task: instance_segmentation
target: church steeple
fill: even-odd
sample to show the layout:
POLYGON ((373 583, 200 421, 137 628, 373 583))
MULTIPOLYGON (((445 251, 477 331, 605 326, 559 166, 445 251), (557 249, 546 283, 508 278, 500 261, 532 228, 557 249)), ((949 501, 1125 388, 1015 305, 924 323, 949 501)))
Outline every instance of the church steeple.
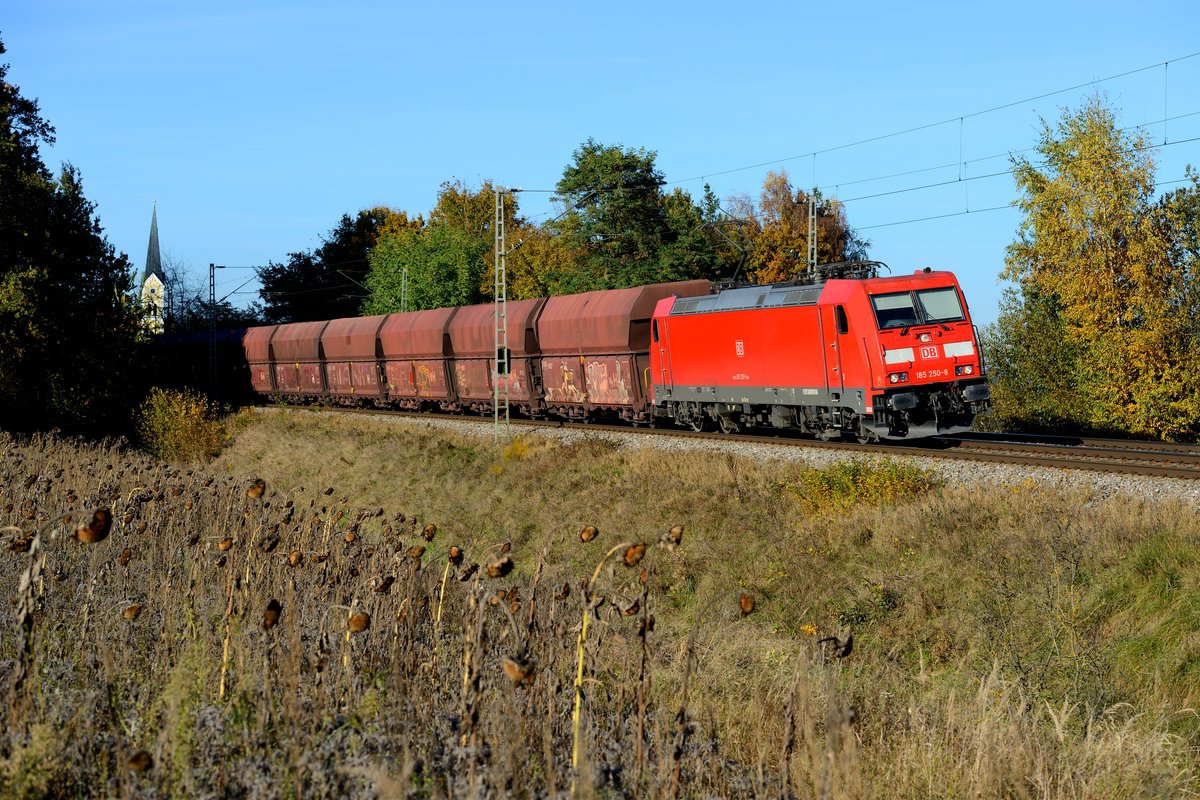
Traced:
POLYGON ((156 201, 152 211, 152 218, 148 250, 142 280, 141 298, 145 312, 144 326, 154 333, 162 333, 165 327, 164 312, 166 281, 165 275, 162 269, 157 222, 156 201))
POLYGON ((148 248, 144 271, 142 277, 142 284, 152 275, 157 277, 165 283, 165 276, 162 270, 156 210, 156 201, 152 211, 152 218, 148 248))

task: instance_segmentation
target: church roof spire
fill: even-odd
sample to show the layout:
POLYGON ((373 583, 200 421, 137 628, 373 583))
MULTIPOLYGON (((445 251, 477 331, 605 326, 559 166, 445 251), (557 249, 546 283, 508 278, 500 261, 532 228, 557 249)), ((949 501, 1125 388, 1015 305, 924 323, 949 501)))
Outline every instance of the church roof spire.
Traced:
POLYGON ((151 275, 158 277, 165 284, 165 275, 162 269, 157 223, 156 208, 156 200, 153 209, 148 249, 142 281, 143 285, 151 275))

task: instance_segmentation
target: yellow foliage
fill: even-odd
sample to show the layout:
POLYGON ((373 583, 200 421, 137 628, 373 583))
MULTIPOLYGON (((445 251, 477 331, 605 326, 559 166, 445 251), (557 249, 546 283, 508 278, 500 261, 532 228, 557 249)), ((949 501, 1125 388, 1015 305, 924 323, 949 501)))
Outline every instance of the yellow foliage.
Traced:
POLYGON ((786 487, 805 509, 812 513, 828 511, 840 511, 859 506, 876 506, 889 502, 917 497, 931 490, 935 484, 933 473, 907 462, 885 461, 876 464, 859 458, 839 463, 825 469, 807 469, 800 473, 798 480, 786 487))
POLYGON ((139 409, 137 423, 138 432, 146 449, 161 458, 181 461, 210 458, 218 454, 226 438, 226 425, 218 418, 216 409, 205 396, 188 390, 179 391, 153 388, 139 409))
POLYGON ((1198 278, 1177 239, 1194 221, 1176 219, 1190 208, 1181 202, 1174 208, 1155 201, 1154 162, 1144 133, 1120 131, 1113 114, 1097 96, 1076 112, 1065 112, 1055 128, 1045 123, 1036 158, 1014 157, 1014 176, 1022 195, 1016 204, 1026 214, 1017 239, 1008 249, 1003 277, 1017 284, 1021 299, 1002 314, 997 333, 996 405, 1017 418, 1027 413, 1020 404, 1045 405, 1045 398, 1056 394, 1055 408, 1035 410, 1043 419, 1062 418, 1091 429, 1165 438, 1193 437, 1200 428, 1200 358, 1195 320, 1200 307, 1198 278), (1056 330, 1052 342, 1030 335, 1037 328, 1056 330), (1044 349, 1048 358, 1030 358, 1030 347, 1044 349))
POLYGON ((527 458, 530 452, 530 446, 528 442, 524 437, 519 436, 512 439, 502 451, 502 458, 505 460, 523 460, 527 458))
POLYGON ((844 205, 836 200, 794 189, 785 171, 767 173, 759 202, 760 222, 748 231, 752 240, 752 251, 747 263, 747 278, 755 284, 768 284, 793 279, 807 269, 810 204, 816 203, 817 263, 833 263, 860 257, 864 254, 866 243, 858 238, 847 222, 844 205))

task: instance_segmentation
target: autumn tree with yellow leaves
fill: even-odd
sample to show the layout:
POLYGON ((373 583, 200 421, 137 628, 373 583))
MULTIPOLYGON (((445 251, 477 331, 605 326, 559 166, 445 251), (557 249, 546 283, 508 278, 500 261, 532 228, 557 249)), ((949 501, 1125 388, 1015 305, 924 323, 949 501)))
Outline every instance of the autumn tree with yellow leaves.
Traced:
POLYGON ((794 188, 786 171, 771 172, 765 178, 757 208, 747 201, 734 204, 735 213, 752 218, 748 231, 750 254, 746 264, 746 279, 755 284, 769 284, 794 278, 807 270, 810 205, 816 205, 817 262, 821 264, 866 259, 869 245, 848 223, 844 205, 835 199, 823 197, 817 190, 811 193, 794 188))
POLYGON ((1054 126, 1044 122, 1035 158, 1014 157, 1014 176, 1021 195, 1016 204, 1025 215, 1016 240, 1008 248, 1002 277, 1015 285, 1005 294, 998 323, 989 331, 995 404, 1004 423, 1014 427, 1087 430, 1171 439, 1194 438, 1200 430, 1200 314, 1200 276, 1196 271, 1197 180, 1192 173, 1190 187, 1156 199, 1152 147, 1142 131, 1122 131, 1101 97, 1093 97, 1077 112, 1065 112, 1054 126))

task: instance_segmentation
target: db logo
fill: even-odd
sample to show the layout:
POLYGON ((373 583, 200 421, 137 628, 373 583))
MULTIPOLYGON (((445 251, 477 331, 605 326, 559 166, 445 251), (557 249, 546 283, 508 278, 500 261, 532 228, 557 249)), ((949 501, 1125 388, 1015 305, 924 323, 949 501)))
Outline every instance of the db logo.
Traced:
POLYGON ((744 342, 741 340, 735 340, 735 349, 737 357, 744 357, 744 342))
POLYGON ((937 346, 925 346, 920 348, 920 357, 923 359, 931 359, 939 357, 938 349, 937 346))

